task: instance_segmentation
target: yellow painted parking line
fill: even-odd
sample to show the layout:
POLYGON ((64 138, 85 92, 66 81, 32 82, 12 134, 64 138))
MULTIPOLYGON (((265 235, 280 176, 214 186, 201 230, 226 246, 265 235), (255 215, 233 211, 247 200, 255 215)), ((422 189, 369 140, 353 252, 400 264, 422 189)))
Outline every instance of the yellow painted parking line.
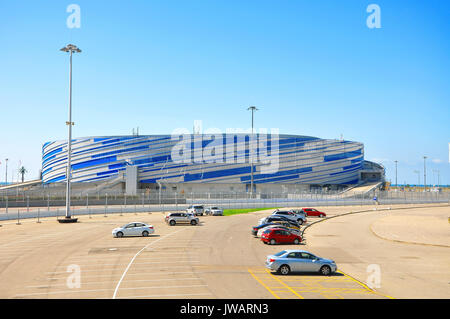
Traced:
POLYGON ((285 283, 276 277, 268 270, 265 271, 273 278, 279 282, 295 295, 299 298, 302 299, 304 299, 304 297, 299 294, 295 291, 289 286, 285 283))
POLYGON ((374 290, 368 287, 368 286, 354 278, 341 271, 336 271, 342 274, 346 277, 360 285, 370 292, 390 299, 396 299, 390 296, 386 295, 385 295, 374 290))
POLYGON ((281 299, 278 295, 263 282, 258 278, 255 275, 249 268, 248 271, 252 276, 255 280, 256 280, 265 288, 276 298, 279 299, 281 299))
POLYGON ((365 284, 346 274, 341 271, 337 271, 344 276, 340 277, 293 277, 279 278, 266 269, 264 271, 257 269, 252 270, 248 269, 249 273, 265 288, 278 299, 289 297, 286 293, 295 295, 298 298, 305 299, 304 294, 316 294, 328 299, 344 299, 344 296, 348 294, 353 294, 364 295, 368 297, 371 295, 376 295, 392 299, 394 298, 378 292, 370 288, 365 284), (352 286, 348 287, 328 287, 332 283, 348 286, 351 282, 352 286), (358 286, 353 286, 355 282, 358 286))

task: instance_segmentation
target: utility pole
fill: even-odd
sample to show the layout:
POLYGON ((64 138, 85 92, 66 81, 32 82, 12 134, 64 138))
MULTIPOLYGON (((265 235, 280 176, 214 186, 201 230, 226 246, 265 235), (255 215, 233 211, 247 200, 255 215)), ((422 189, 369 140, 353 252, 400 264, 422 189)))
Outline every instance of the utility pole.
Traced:
POLYGON ((256 107, 257 106, 251 106, 246 110, 251 110, 252 114, 252 123, 251 121, 252 127, 252 135, 251 142, 249 145, 249 151, 251 170, 251 192, 250 194, 252 199, 253 197, 253 155, 251 151, 253 148, 251 147, 254 140, 254 112, 258 110, 256 107))
POLYGON ((61 51, 70 53, 70 58, 69 81, 69 111, 68 120, 65 125, 68 125, 68 134, 67 157, 67 161, 66 178, 67 182, 66 195, 66 212, 64 220, 58 220, 61 222, 77 222, 77 219, 71 217, 70 207, 71 205, 70 201, 71 191, 71 173, 72 169, 71 164, 71 154, 72 132, 72 127, 74 124, 72 121, 72 57, 73 53, 81 53, 81 50, 73 44, 70 44, 65 47, 61 49, 61 51))

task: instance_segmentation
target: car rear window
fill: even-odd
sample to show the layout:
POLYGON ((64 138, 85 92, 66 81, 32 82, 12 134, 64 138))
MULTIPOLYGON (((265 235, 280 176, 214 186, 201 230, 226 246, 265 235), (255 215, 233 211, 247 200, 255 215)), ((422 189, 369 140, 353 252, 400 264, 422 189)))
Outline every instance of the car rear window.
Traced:
POLYGON ((276 256, 280 256, 286 253, 286 251, 284 250, 280 252, 279 252, 273 255, 276 256))
POLYGON ((197 205, 199 206, 194 206, 195 209, 203 209, 203 206, 201 206, 197 205))

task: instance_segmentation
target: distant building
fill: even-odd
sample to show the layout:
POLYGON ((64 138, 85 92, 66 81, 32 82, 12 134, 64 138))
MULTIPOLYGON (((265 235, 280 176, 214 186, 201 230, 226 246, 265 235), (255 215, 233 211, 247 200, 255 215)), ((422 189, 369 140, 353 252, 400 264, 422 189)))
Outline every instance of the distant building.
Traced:
MULTIPOLYGON (((253 182, 255 190, 286 189, 296 190, 317 187, 334 187, 357 184, 366 181, 375 182, 384 180, 384 169, 381 165, 364 160, 364 145, 359 142, 323 139, 308 136, 288 135, 279 135, 278 139, 272 138, 265 140, 261 136, 256 134, 258 146, 256 153, 257 157, 251 160, 249 154, 250 136, 245 134, 228 135, 224 134, 214 139, 207 135, 188 135, 182 142, 167 135, 90 137, 73 139, 72 144, 72 182, 101 182, 115 180, 124 182, 131 177, 139 188, 157 188, 161 185, 174 185, 186 191, 220 189, 235 191, 250 191, 251 177, 251 163, 253 163, 253 182), (180 161, 178 149, 181 145, 183 156, 180 161), (270 163, 274 171, 267 172, 270 163)), ((66 181, 67 151, 67 140, 44 143, 43 147, 42 164, 42 181, 46 184, 66 181)))

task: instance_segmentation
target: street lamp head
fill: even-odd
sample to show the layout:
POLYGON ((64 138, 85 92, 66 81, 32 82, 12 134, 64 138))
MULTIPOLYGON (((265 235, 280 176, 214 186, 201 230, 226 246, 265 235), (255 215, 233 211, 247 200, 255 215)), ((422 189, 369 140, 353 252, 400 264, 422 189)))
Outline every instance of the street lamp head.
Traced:
POLYGON ((60 48, 60 51, 67 52, 74 52, 81 53, 82 51, 76 46, 72 44, 68 44, 67 46, 62 48, 61 50, 60 48))
POLYGON ((250 106, 250 108, 249 106, 247 110, 257 111, 259 109, 255 106, 250 106))

